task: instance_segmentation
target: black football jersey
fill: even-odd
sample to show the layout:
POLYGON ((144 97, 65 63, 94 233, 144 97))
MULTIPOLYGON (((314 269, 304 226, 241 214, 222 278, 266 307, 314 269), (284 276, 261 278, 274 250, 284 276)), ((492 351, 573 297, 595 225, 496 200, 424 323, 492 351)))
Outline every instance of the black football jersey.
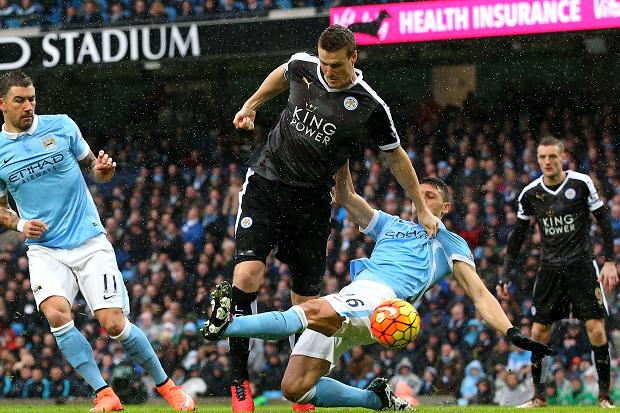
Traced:
POLYGON ((591 212, 603 206, 591 178, 587 175, 568 170, 566 178, 557 189, 553 190, 545 186, 542 176, 532 182, 524 188, 519 197, 518 218, 529 221, 531 217, 535 217, 541 230, 542 266, 564 266, 577 260, 592 260, 592 249, 589 237, 589 229, 591 225, 591 212))
POLYGON ((338 90, 330 88, 323 78, 318 57, 303 53, 296 53, 288 62, 285 74, 290 86, 287 106, 281 114, 278 123, 270 133, 259 155, 251 166, 254 171, 267 179, 301 187, 331 187, 333 183, 333 175, 361 145, 363 132, 367 132, 369 140, 378 148, 385 151, 397 148, 400 143, 388 106, 364 80, 362 72, 356 69, 356 80, 346 88, 338 90))

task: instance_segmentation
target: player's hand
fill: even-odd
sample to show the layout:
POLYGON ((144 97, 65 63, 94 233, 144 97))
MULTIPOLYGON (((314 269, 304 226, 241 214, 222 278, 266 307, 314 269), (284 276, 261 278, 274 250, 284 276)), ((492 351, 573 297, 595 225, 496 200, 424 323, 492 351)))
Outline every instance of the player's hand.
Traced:
POLYGON ((243 107, 234 117, 233 123, 236 129, 243 129, 251 131, 254 130, 254 122, 256 115, 256 111, 248 108, 243 107))
POLYGON ((116 164, 111 157, 102 150, 100 150, 93 169, 93 174, 99 181, 104 182, 109 182, 114 174, 115 172, 116 164))
POLYGON ((48 226, 42 221, 37 219, 27 220, 24 226, 23 233, 27 238, 36 239, 40 238, 43 232, 48 230, 48 226))
POLYGON ((602 284, 606 292, 610 292, 614 291, 618 283, 618 275, 616 267, 614 262, 606 262, 603 266, 599 280, 602 284))
POLYGON ((511 295, 509 291, 511 285, 511 281, 517 278, 516 268, 516 264, 515 260, 507 256, 504 259, 503 268, 503 272, 496 287, 496 292, 498 297, 502 300, 507 300, 511 299, 511 295))
POLYGON ((516 327, 512 327, 507 331, 506 335, 511 342, 518 347, 536 354, 544 356, 548 356, 554 354, 553 349, 547 345, 533 340, 527 337, 516 327))
POLYGON ((438 230, 438 218, 431 214, 427 207, 426 209, 417 212, 418 222, 423 225, 429 237, 435 236, 438 230))
POLYGON ((511 283, 509 282, 500 282, 496 287, 496 292, 498 297, 502 300, 509 300, 511 297, 511 293, 510 295, 509 288, 511 283))

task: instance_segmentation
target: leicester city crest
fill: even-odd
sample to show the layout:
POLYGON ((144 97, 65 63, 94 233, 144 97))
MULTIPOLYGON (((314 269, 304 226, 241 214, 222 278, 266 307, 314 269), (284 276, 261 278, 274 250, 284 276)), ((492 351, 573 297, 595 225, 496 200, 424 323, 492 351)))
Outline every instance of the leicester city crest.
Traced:
POLYGON ((567 199, 570 200, 574 199, 576 195, 576 191, 574 189, 570 188, 566 190, 564 194, 567 199))
POLYGON ((355 97, 349 96, 347 97, 346 97, 344 101, 344 108, 350 111, 355 110, 358 106, 358 101, 355 97))

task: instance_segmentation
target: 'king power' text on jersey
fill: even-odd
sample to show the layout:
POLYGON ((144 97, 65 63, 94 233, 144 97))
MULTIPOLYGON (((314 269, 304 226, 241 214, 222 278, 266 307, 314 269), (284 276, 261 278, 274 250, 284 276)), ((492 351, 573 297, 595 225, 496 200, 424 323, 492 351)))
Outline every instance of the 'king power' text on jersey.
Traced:
POLYGON ((462 261, 475 268, 474 259, 466 242, 463 238, 447 230, 443 224, 439 222, 439 229, 435 237, 430 239, 422 225, 393 216, 381 211, 375 210, 373 217, 367 228, 361 230, 376 241, 371 257, 353 260, 349 266, 353 280, 367 279, 389 286, 399 298, 414 302, 428 290, 442 279, 452 273, 453 261, 462 261))
POLYGON ((20 217, 24 219, 40 219, 48 225, 49 229, 37 240, 29 239, 27 244, 38 244, 46 247, 67 249, 77 247, 93 237, 105 232, 101 224, 97 209, 81 172, 78 162, 88 155, 90 148, 83 138, 76 123, 65 115, 41 115, 34 117, 33 124, 27 131, 20 133, 11 133, 4 130, 0 133, 0 195, 5 196, 7 191, 12 195, 16 202, 20 217))
POLYGON ((336 170, 343 165, 355 149, 362 147, 361 138, 364 130, 368 130, 368 136, 379 149, 385 151, 397 148, 400 142, 387 105, 364 80, 362 72, 356 69, 356 80, 346 88, 339 90, 330 88, 326 83, 321 72, 319 58, 305 53, 297 53, 289 60, 285 73, 290 85, 290 92, 287 106, 280 116, 278 123, 270 133, 258 158, 251 166, 254 171, 268 180, 281 182, 294 186, 307 187, 332 186, 332 177, 336 170))
POLYGON ((520 195, 517 215, 520 220, 529 220, 535 216, 541 232, 542 266, 565 266, 570 263, 584 260, 588 262, 592 260, 592 250, 589 235, 589 229, 591 225, 591 212, 603 206, 593 182, 589 176, 568 170, 565 179, 556 189, 549 189, 544 183, 542 176, 532 182, 523 189, 520 195))

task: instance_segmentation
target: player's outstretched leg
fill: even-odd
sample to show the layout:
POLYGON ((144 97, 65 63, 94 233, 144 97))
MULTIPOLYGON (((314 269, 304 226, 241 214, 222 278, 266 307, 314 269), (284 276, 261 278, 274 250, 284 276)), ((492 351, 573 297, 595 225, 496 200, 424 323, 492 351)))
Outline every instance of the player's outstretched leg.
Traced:
POLYGON ((399 398, 394 394, 389 385, 387 379, 383 378, 375 378, 366 389, 375 393, 381 401, 382 405, 380 411, 414 411, 416 410, 411 404, 404 400, 399 398))
POLYGON ((129 356, 145 369, 155 382, 157 391, 168 403, 175 411, 193 411, 196 407, 194 400, 180 389, 166 374, 150 343, 144 333, 136 326, 129 322, 129 320, 125 320, 124 328, 118 336, 111 337, 120 342, 123 348, 129 356))
POLYGON ((225 281, 217 285, 212 295, 211 305, 212 309, 210 318, 205 322, 203 328, 199 330, 207 340, 214 341, 220 340, 222 338, 227 326, 230 324, 231 315, 232 289, 229 283, 225 281))
POLYGON ((52 333, 56 339, 59 348, 71 365, 88 384, 96 391, 95 406, 90 410, 91 412, 112 411, 118 411, 123 410, 123 406, 117 396, 104 380, 93 357, 92 349, 90 345, 81 333, 76 328, 72 319, 70 322, 62 326, 55 328, 51 328, 52 333))
POLYGON ((217 286, 212 295, 212 312, 210 318, 205 323, 201 331, 205 339, 213 341, 228 337, 239 337, 258 338, 266 340, 281 340, 295 333, 303 331, 308 325, 307 319, 303 309, 299 306, 293 306, 289 310, 281 312, 275 311, 251 315, 231 317, 231 289, 229 283, 223 282, 217 286))
POLYGON ((318 407, 361 407, 374 410, 383 411, 413 411, 416 409, 405 401, 395 396, 388 384, 386 379, 380 378, 373 380, 366 390, 353 387, 327 377, 321 377, 313 388, 296 402, 301 403, 310 403, 318 407))

